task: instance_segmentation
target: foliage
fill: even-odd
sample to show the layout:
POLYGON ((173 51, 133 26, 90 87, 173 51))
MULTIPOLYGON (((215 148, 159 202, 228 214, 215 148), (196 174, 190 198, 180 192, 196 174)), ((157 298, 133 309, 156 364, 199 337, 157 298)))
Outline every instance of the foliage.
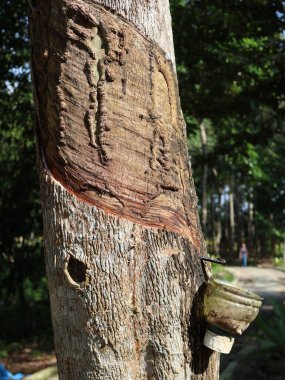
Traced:
POLYGON ((214 276, 214 277, 218 278, 231 282, 235 279, 234 278, 233 274, 224 267, 219 264, 212 263, 211 265, 211 269, 214 276))
POLYGON ((283 261, 283 257, 280 257, 276 256, 278 257, 274 257, 273 262, 273 264, 281 270, 285 270, 285 262, 283 261))
POLYGON ((27 1, 21 0, 16 2, 5 1, 0 8, 0 21, 1 25, 0 38, 0 52, 2 59, 0 67, 0 108, 1 112, 0 125, 1 148, 0 155, 0 174, 1 178, 0 205, 1 215, 0 228, 0 304, 1 338, 13 338, 18 339, 25 336, 33 330, 33 326, 42 326, 35 313, 39 313, 47 318, 46 324, 50 324, 49 315, 48 295, 44 271, 42 241, 42 228, 40 208, 39 188, 37 178, 35 160, 34 127, 34 119, 29 62, 30 50, 27 29, 27 1), (45 308, 46 312, 40 312, 41 308, 45 308))
POLYGON ((229 254, 229 238, 234 234, 236 251, 242 240, 247 240, 251 253, 256 252, 260 255, 273 254, 280 242, 284 240, 285 220, 285 183, 282 159, 285 147, 284 134, 285 89, 284 2, 280 0, 255 0, 251 2, 236 0, 222 1, 172 0, 173 25, 181 99, 189 136, 189 146, 198 194, 201 199, 203 165, 207 162, 208 168, 207 192, 208 196, 208 214, 207 239, 211 253, 229 254), (232 190, 235 201, 235 232, 229 228, 229 194, 232 190), (206 125, 208 140, 208 151, 206 157, 202 151, 199 127, 203 120, 206 125), (215 246, 212 242, 218 234, 217 227, 218 223, 222 223, 222 235, 219 247, 219 252, 215 252, 215 246), (249 228, 250 204, 253 208, 253 227, 249 228))

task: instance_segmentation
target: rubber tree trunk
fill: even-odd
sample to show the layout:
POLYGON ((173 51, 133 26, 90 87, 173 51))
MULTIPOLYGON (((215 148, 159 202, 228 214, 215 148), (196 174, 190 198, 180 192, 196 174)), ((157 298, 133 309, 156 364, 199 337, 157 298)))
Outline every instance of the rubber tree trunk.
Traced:
POLYGON ((205 323, 202 313, 202 291, 205 278, 199 257, 206 252, 197 214, 197 201, 188 162, 185 128, 180 108, 175 71, 171 24, 168 1, 162 0, 100 0, 33 0, 30 6, 30 33, 32 45, 32 65, 37 124, 39 175, 41 184, 47 274, 49 283, 53 325, 60 378, 64 380, 79 379, 212 379, 218 378, 218 357, 202 345, 205 323))

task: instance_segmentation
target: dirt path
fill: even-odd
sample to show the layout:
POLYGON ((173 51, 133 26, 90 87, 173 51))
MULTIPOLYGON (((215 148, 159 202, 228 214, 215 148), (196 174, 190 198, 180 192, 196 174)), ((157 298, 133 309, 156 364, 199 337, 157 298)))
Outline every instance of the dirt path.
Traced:
POLYGON ((265 268, 249 266, 250 267, 230 267, 226 268, 235 276, 235 283, 242 287, 247 288, 247 289, 256 293, 264 298, 264 305, 268 304, 271 300, 275 299, 280 300, 285 300, 285 271, 273 268, 265 268))

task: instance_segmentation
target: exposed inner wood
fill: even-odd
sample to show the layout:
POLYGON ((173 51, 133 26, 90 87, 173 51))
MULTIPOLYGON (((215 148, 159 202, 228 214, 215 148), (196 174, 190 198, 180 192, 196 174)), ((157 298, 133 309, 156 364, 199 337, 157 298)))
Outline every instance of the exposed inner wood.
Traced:
POLYGON ((54 177, 67 189, 79 198, 108 212, 144 225, 161 228, 176 232, 188 238, 195 247, 199 248, 199 232, 195 194, 191 193, 187 148, 185 142, 185 127, 181 113, 175 73, 172 65, 158 46, 143 36, 129 23, 93 3, 87 6, 79 1, 65 1, 62 8, 52 6, 52 15, 43 22, 34 22, 31 33, 35 35, 42 34, 42 39, 33 45, 34 77, 41 116, 38 127, 39 141, 48 167, 54 177))

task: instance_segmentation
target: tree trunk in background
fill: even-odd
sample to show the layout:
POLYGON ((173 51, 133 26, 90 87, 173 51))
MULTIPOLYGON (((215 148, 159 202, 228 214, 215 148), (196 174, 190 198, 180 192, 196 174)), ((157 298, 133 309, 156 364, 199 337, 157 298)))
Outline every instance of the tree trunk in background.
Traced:
MULTIPOLYGON (((276 249, 276 237, 272 231, 270 241, 270 252, 267 252, 267 257, 274 257, 274 256, 276 249)), ((271 227, 273 231, 274 221, 274 214, 272 213, 270 213, 269 220, 270 218, 271 226, 271 227)))
POLYGON ((207 190, 208 168, 208 164, 206 160, 207 158, 207 153, 208 149, 207 138, 206 128, 204 120, 202 120, 199 126, 200 130, 201 146, 202 154, 204 163, 203 164, 202 188, 202 229, 204 234, 207 235, 207 190))
POLYGON ((197 202, 188 159, 185 127, 180 108, 176 79, 170 15, 168 1, 162 0, 140 1, 136 0, 102 1, 66 0, 39 0, 31 2, 30 17, 30 32, 32 44, 32 66, 37 119, 38 157, 43 209, 46 262, 49 285, 56 352, 61 380, 83 379, 160 379, 206 379, 213 380, 218 378, 218 355, 205 348, 202 343, 205 327, 202 311, 202 291, 205 279, 199 256, 206 252, 197 214, 197 202))
MULTIPOLYGON (((213 211, 213 224, 212 229, 213 227, 214 248, 214 252, 219 255, 221 254, 221 250, 222 228, 222 218, 221 211, 222 213, 221 197, 222 189, 221 191, 220 185, 218 179, 218 173, 216 169, 217 168, 213 168, 214 183, 213 184, 212 190, 213 194, 216 194, 218 198, 217 200, 217 204, 214 204, 212 209, 213 211)), ((215 203, 214 200, 213 198, 213 203, 215 203)))
POLYGON ((235 189, 235 210, 236 230, 236 234, 237 246, 238 250, 239 250, 242 244, 243 236, 242 217, 241 207, 242 207, 241 195, 239 186, 236 186, 235 189))
MULTIPOLYGON (((216 215, 215 208, 216 210, 215 203, 215 189, 214 184, 212 184, 211 189, 211 218, 210 223, 211 227, 210 232, 211 230, 211 240, 212 252, 215 256, 217 254, 215 240, 216 235, 215 234, 215 225, 216 215)), ((209 246, 208 249, 209 251, 209 246)))
POLYGON ((216 221, 215 232, 215 246, 216 246, 215 250, 220 256, 221 254, 221 248, 222 232, 222 228, 221 211, 222 207, 221 206, 221 191, 219 188, 218 193, 218 204, 216 212, 217 217, 216 221))
POLYGON ((249 253, 252 254, 253 252, 254 246, 253 242, 254 238, 254 213, 253 194, 253 190, 251 187, 249 190, 248 215, 248 239, 247 246, 248 244, 249 253))
POLYGON ((229 256, 231 260, 233 258, 235 253, 234 249, 235 235, 235 222, 234 203, 234 178, 232 175, 230 183, 229 196, 229 215, 230 223, 229 228, 230 226, 229 233, 229 243, 230 241, 229 247, 230 249, 229 256))

